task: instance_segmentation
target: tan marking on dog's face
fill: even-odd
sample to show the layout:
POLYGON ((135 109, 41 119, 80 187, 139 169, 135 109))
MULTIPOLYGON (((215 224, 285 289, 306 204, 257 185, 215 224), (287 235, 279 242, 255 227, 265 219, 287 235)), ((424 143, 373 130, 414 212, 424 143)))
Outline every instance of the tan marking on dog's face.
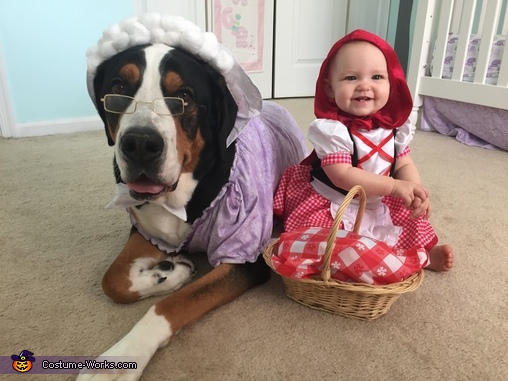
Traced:
MULTIPOLYGON (((133 88, 140 82, 141 78, 141 71, 139 67, 132 63, 130 63, 125 65, 120 69, 119 74, 121 78, 129 83, 133 88)), ((123 94, 122 92, 119 92, 119 89, 115 89, 113 85, 113 92, 117 94, 123 94)))
POLYGON ((115 118, 116 122, 117 123, 112 124, 109 117, 107 120, 107 124, 109 133, 114 144, 116 144, 116 140, 118 128, 117 128, 120 122, 121 116, 122 115, 117 115, 119 116, 115 118))
MULTIPOLYGON (((119 70, 118 75, 112 82, 110 92, 114 94, 133 96, 134 95, 127 92, 127 87, 133 88, 137 88, 137 84, 141 81, 142 73, 140 68, 136 64, 128 63, 119 70)), ((122 116, 121 114, 109 114, 107 116, 107 120, 108 130, 113 142, 116 142, 118 129, 122 116)))
POLYGON ((205 143, 200 131, 198 129, 195 139, 191 141, 188 138, 186 134, 181 127, 180 123, 177 123, 177 144, 179 157, 182 167, 182 173, 192 173, 196 167, 198 163, 201 153, 205 143))
POLYGON ((165 76, 162 82, 163 82, 163 87, 168 90, 170 94, 175 93, 176 93, 178 89, 182 87, 184 83, 182 79, 177 73, 173 72, 167 72, 165 76))
MULTIPOLYGON (((186 127, 190 126, 189 124, 197 123, 198 117, 197 112, 197 108, 190 105, 186 106, 184 115, 176 116, 177 122, 177 143, 179 158, 182 168, 182 173, 193 172, 197 165, 199 160, 200 154, 204 146, 204 140, 198 128, 196 128, 196 135, 193 139, 189 139, 189 131, 184 130, 187 129, 181 125, 186 122, 186 127)), ((180 75, 175 72, 170 71, 165 74, 162 82, 164 87, 168 93, 178 95, 179 91, 185 84, 180 75)))

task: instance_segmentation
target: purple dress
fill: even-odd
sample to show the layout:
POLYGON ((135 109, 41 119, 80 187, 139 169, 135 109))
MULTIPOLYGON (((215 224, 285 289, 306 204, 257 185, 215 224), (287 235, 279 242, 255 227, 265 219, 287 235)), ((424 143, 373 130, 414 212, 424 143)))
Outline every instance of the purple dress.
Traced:
POLYGON ((264 102, 261 115, 252 119, 236 140, 236 155, 229 180, 208 208, 204 211, 203 216, 194 222, 184 244, 184 248, 191 252, 207 252, 210 264, 214 267, 221 263, 237 263, 254 262, 271 237, 273 225, 273 196, 283 172, 289 166, 300 162, 306 156, 304 138, 294 120, 287 110, 272 102, 264 102))

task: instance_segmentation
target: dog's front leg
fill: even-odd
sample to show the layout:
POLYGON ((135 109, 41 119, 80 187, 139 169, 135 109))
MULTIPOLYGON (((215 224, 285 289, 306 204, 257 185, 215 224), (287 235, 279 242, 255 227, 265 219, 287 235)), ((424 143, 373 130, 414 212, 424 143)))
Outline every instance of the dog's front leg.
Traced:
POLYGON ((78 381, 111 381, 115 380, 130 381, 138 380, 147 364, 158 348, 166 345, 171 337, 182 328, 198 319, 214 309, 233 300, 252 287, 267 280, 269 276, 269 271, 260 258, 257 263, 240 265, 228 264, 221 264, 199 279, 170 295, 150 308, 146 314, 132 329, 128 334, 101 356, 112 356, 121 361, 136 361, 138 366, 135 372, 118 370, 117 374, 83 374, 78 377, 78 381), (130 360, 120 360, 124 358, 130 360))
POLYGON ((143 371, 151 358, 159 348, 165 345, 173 334, 171 324, 162 316, 156 314, 155 310, 156 306, 152 306, 145 315, 131 330, 131 331, 112 347, 97 358, 96 361, 100 363, 107 361, 111 363, 124 362, 135 363, 135 369, 117 370, 110 369, 102 373, 94 374, 95 370, 86 370, 77 377, 77 381, 112 381, 116 380, 127 381, 134 381, 139 380, 143 371))
POLYGON ((128 242, 104 275, 102 285, 105 294, 114 300, 121 303, 129 303, 153 295, 168 293, 175 291, 189 281, 196 272, 194 264, 180 255, 170 256, 142 237, 137 231, 133 230, 128 242))

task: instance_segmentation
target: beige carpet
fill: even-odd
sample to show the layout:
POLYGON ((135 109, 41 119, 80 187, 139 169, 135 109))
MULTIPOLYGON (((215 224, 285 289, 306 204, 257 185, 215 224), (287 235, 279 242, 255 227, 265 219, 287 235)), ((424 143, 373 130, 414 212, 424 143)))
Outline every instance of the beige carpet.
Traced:
MULTIPOLYGON (((258 380, 507 380, 508 374, 508 153, 467 147, 450 138, 433 133, 418 132, 412 144, 413 156, 420 169, 424 183, 431 191, 434 213, 431 219, 443 243, 453 244, 456 254, 456 268, 449 274, 427 272, 424 283, 416 292, 402 296, 385 316, 370 322, 352 320, 306 308, 285 297, 281 280, 276 277, 182 331, 152 359, 142 380, 216 380, 221 381, 258 380)), ((0 141, 0 257, 1 261, 0 356, 9 356, 26 348, 40 356, 98 355, 122 337, 160 296, 129 305, 115 304, 102 294, 100 283, 102 275, 128 236, 129 224, 124 211, 103 209, 115 192, 111 164, 112 154, 101 131, 86 133, 0 141)), ((311 99, 280 100, 293 113, 302 129, 313 120, 311 99)), ((74 376, 0 375, 1 380, 73 380, 74 376)))

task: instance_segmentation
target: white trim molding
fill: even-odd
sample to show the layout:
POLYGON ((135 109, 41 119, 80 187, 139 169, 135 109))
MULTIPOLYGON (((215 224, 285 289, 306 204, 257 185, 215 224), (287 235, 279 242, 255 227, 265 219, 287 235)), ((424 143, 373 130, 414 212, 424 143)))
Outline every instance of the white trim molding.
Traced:
POLYGON ((17 133, 17 137, 30 137, 37 136, 79 132, 86 131, 99 130, 104 128, 104 124, 98 116, 96 117, 89 117, 55 120, 37 122, 23 123, 17 123, 16 127, 17 133))
POLYGON ((5 138, 10 137, 18 137, 17 132, 15 120, 10 99, 10 93, 7 84, 7 75, 5 67, 3 61, 2 52, 0 48, 0 136, 5 138))

